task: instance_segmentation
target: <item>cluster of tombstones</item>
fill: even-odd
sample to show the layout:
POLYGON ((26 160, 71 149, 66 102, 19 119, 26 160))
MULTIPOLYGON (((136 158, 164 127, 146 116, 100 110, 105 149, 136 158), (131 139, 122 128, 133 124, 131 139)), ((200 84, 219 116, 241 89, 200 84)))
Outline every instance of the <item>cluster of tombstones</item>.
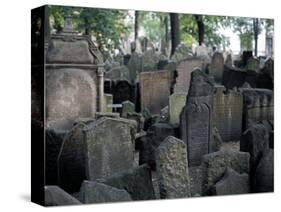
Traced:
POLYGON ((233 62, 231 56, 224 57, 222 53, 216 52, 212 55, 202 53, 194 55, 180 46, 171 60, 163 59, 151 50, 140 55, 134 52, 121 58, 123 62, 115 66, 112 62, 105 74, 104 93, 111 93, 113 98, 105 113, 98 112, 95 117, 78 119, 69 131, 60 131, 56 129, 46 129, 46 174, 45 201, 46 205, 57 205, 163 199, 215 195, 237 194, 273 191, 273 89, 273 59, 257 58, 244 54, 241 60, 233 62), (113 112, 114 105, 122 105, 113 112))

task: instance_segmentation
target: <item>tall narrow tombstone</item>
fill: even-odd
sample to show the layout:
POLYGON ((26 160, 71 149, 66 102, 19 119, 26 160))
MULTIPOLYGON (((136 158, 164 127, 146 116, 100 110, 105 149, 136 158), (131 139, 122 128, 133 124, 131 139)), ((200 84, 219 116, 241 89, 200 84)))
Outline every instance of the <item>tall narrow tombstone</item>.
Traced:
POLYGON ((186 101, 186 98, 187 94, 185 93, 175 93, 171 95, 170 94, 169 101, 169 122, 172 124, 179 124, 180 122, 180 115, 182 110, 185 105, 186 101))
POLYGON ((197 69, 192 72, 191 82, 187 99, 186 104, 182 112, 181 117, 181 133, 183 141, 187 144, 189 166, 200 165, 202 156, 209 153, 211 145, 212 137, 212 121, 213 99, 213 86, 208 80, 207 75, 198 69, 197 69))
POLYGON ((211 65, 210 63, 209 69, 209 73, 214 76, 216 82, 218 83, 222 83, 222 80, 224 68, 224 61, 223 54, 219 52, 215 52, 212 58, 211 65))
POLYGON ((184 142, 172 136, 168 136, 159 146, 156 151, 156 169, 159 180, 160 197, 163 199, 179 198, 190 197, 190 184, 188 167, 186 146, 184 142))
POLYGON ((133 168, 134 148, 134 136, 136 129, 136 125, 135 121, 126 119, 103 117, 95 121, 83 123, 83 122, 78 123, 65 138, 58 159, 58 167, 59 185, 67 191, 72 192, 78 191, 83 180, 89 180, 91 181, 100 178, 108 177, 112 175, 133 168))
POLYGON ((215 85, 215 89, 213 113, 214 126, 217 128, 224 142, 233 141, 239 141, 241 134, 242 127, 241 129, 242 124, 243 104, 243 98, 240 92, 232 91, 230 90, 226 91, 225 87, 221 85, 215 85))

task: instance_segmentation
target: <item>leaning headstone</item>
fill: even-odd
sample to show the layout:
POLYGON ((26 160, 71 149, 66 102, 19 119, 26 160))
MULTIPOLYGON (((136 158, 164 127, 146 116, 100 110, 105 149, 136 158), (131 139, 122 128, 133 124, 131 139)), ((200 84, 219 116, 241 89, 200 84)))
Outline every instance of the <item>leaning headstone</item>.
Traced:
POLYGON ((274 190, 274 157, 273 150, 271 149, 264 151, 264 153, 257 167, 255 175, 254 192, 273 192, 274 190))
POLYGON ((230 90, 226 91, 225 87, 221 85, 215 85, 215 91, 213 109, 213 115, 214 125, 218 130, 224 142, 232 141, 236 141, 240 139, 242 122, 243 106, 243 98, 240 92, 230 90))
POLYGON ((189 92, 187 98, 186 104, 181 114, 181 136, 183 140, 187 145, 188 156, 189 166, 200 165, 202 156, 209 153, 212 140, 212 121, 213 99, 213 85, 209 82, 206 74, 197 69, 198 70, 193 71, 191 81, 189 92))
POLYGON ((123 117, 127 117, 127 113, 131 113, 135 112, 135 107, 134 103, 133 103, 129 101, 124 101, 126 102, 122 102, 122 112, 121 116, 123 117))
POLYGON ((169 103, 170 90, 172 85, 172 72, 164 70, 163 71, 151 72, 142 72, 140 75, 140 80, 141 108, 143 111, 146 107, 153 114, 159 114, 161 109, 168 105, 169 103))
POLYGON ((269 149, 269 133, 265 126, 262 124, 257 124, 253 125, 242 134, 240 144, 240 151, 247 152, 249 152, 251 157, 250 161, 252 170, 255 170, 255 168, 258 164, 261 157, 263 153, 263 151, 269 149))
POLYGON ((185 105, 186 101, 186 98, 187 94, 185 93, 175 93, 171 95, 170 94, 169 101, 169 122, 172 124, 179 124, 180 122, 180 115, 182 110, 185 105))
POLYGON ((78 205, 83 204, 80 202, 62 189, 60 187, 56 186, 45 186, 45 206, 54 206, 73 205, 78 205))
POLYGON ((117 174, 109 178, 105 179, 98 179, 97 181, 116 188, 126 190, 130 195, 133 200, 146 200, 155 199, 155 195, 152 182, 151 173, 150 169, 148 165, 144 164, 144 165, 138 167, 134 169, 129 169, 121 174, 117 174))
POLYGON ((79 196, 79 200, 83 203, 87 204, 96 203, 117 202, 129 201, 133 201, 132 200, 129 194, 126 190, 113 187, 102 183, 91 181, 83 181, 83 182, 80 189, 79 196))
POLYGON ((222 150, 220 151, 205 155, 203 158, 202 167, 202 189, 203 195, 210 195, 212 192, 212 188, 223 176, 228 166, 229 167, 231 168, 235 171, 240 174, 244 173, 249 174, 249 167, 250 169, 249 161, 250 157, 249 153, 236 151, 232 150, 222 150))
POLYGON ((58 158, 58 167, 59 185, 68 192, 74 192, 78 191, 83 180, 88 180, 92 181, 100 178, 112 176, 114 174, 133 168, 134 148, 134 137, 136 129, 136 121, 119 118, 104 117, 89 123, 80 123, 75 126, 65 138, 58 158))
POLYGON ((215 52, 212 58, 211 65, 210 63, 209 70, 209 74, 213 75, 217 83, 221 83, 222 81, 223 74, 224 68, 224 61, 223 54, 219 52, 215 52))
POLYGON ((248 174, 245 173, 241 174, 237 173, 237 172, 230 168, 227 168, 225 173, 222 179, 217 182, 214 187, 214 195, 223 195, 242 194, 249 193, 249 178, 248 174))
POLYGON ((186 146, 183 141, 169 135, 159 146, 156 151, 156 167, 159 183, 160 195, 161 199, 182 198, 190 196, 190 182, 189 177, 186 146))

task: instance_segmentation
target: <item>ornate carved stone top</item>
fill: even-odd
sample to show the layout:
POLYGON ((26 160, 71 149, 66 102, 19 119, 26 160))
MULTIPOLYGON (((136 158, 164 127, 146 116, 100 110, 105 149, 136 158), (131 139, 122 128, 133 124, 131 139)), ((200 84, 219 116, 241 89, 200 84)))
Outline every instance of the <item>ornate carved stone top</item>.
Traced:
POLYGON ((91 39, 90 36, 84 35, 80 35, 73 30, 72 20, 71 16, 65 16, 65 22, 64 27, 62 33, 51 35, 48 46, 47 45, 46 62, 48 64, 89 64, 103 66, 103 58, 101 53, 91 39))

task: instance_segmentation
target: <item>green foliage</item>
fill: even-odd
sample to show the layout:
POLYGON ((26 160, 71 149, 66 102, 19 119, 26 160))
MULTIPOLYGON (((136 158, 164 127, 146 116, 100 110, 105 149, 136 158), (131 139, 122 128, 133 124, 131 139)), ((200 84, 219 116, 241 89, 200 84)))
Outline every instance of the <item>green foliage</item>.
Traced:
POLYGON ((73 15, 73 22, 75 29, 85 34, 93 35, 96 39, 98 43, 101 50, 111 50, 118 47, 119 43, 120 36, 127 36, 130 28, 133 26, 124 24, 125 23, 125 19, 128 15, 128 11, 116 10, 100 9, 84 8, 76 7, 72 7, 50 6, 50 20, 53 24, 53 28, 59 31, 62 29, 64 16, 67 14, 73 15))
MULTIPOLYGON (((223 46, 228 46, 229 42, 227 38, 217 30, 221 28, 229 26, 230 24, 228 17, 220 16, 202 16, 205 30, 205 42, 206 46, 210 46, 209 47, 222 45, 223 46)), ((190 44, 194 43, 194 41, 198 41, 198 28, 194 15, 190 14, 181 14, 180 17, 180 24, 181 36, 184 38, 188 38, 188 40, 184 41, 190 44), (192 40, 190 39, 193 38, 192 40)))

